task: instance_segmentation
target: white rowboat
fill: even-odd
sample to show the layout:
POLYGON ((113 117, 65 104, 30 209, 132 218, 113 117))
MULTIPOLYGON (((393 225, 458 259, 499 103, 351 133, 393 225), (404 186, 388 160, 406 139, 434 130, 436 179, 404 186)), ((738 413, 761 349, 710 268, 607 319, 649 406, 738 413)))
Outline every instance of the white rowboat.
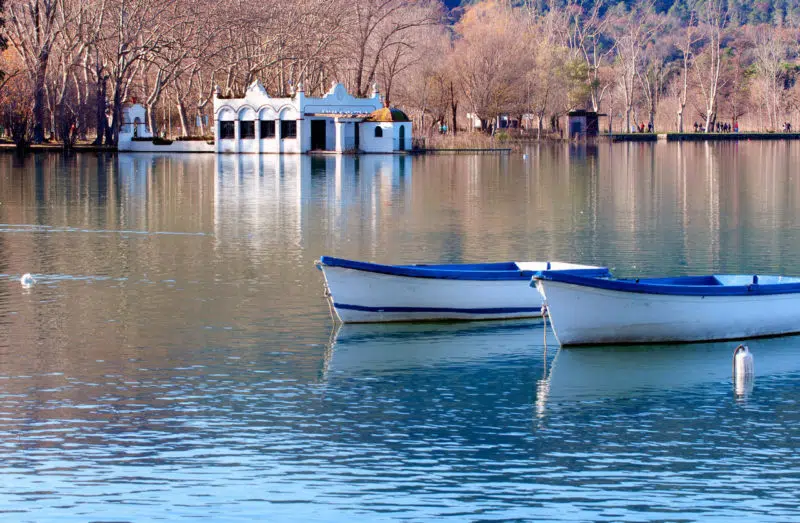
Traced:
POLYGON ((579 345, 623 343, 691 342, 771 336, 800 332, 800 277, 749 275, 718 275, 626 280, 606 279, 574 274, 545 271, 534 275, 532 283, 543 297, 556 337, 561 345, 579 345))
POLYGON ((343 323, 368 322, 465 320, 509 319, 541 316, 541 297, 529 288, 530 280, 535 271, 549 270, 570 272, 601 276, 610 274, 606 268, 555 262, 519 262, 436 265, 384 265, 323 256, 316 264, 323 271, 328 295, 337 316, 343 323))

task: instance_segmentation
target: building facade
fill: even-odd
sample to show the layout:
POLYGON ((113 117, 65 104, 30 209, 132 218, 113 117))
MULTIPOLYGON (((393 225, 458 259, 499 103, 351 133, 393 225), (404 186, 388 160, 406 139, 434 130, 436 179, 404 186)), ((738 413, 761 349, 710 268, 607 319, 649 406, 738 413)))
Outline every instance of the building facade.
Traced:
POLYGON ((350 94, 342 84, 336 83, 322 98, 306 97, 301 83, 291 98, 271 98, 258 80, 248 88, 243 98, 225 98, 214 93, 215 135, 215 151, 219 153, 289 153, 328 152, 345 153, 349 152, 388 153, 411 150, 411 123, 403 111, 383 107, 380 94, 375 87, 370 98, 358 98, 350 94))

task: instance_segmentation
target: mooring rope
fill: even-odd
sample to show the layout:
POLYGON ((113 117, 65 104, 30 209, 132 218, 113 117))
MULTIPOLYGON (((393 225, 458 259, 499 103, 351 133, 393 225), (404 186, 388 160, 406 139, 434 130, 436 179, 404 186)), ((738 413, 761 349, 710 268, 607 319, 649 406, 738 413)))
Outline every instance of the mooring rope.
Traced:
POLYGON ((547 345, 547 319, 549 312, 546 303, 543 303, 541 310, 544 326, 543 340, 545 357, 546 359, 547 345))

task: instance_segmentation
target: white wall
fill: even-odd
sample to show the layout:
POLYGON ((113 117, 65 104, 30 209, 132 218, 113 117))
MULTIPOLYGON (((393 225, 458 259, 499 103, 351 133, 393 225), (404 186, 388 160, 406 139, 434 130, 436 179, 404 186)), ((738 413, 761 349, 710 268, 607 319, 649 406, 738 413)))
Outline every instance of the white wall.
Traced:
POLYGON ((122 122, 120 129, 120 140, 125 133, 131 137, 135 135, 138 137, 151 137, 152 135, 146 125, 146 110, 143 105, 137 103, 123 106, 122 122), (134 126, 137 129, 134 131, 134 126))
POLYGON ((336 84, 321 98, 306 98, 302 89, 291 98, 271 98, 261 84, 257 82, 248 87, 244 98, 234 99, 222 99, 214 96, 215 124, 215 135, 219 134, 219 121, 236 121, 235 139, 217 140, 216 151, 226 153, 304 153, 309 151, 311 146, 311 119, 305 114, 335 114, 337 117, 326 117, 326 150, 343 152, 355 149, 355 125, 360 125, 360 143, 358 147, 361 151, 376 153, 391 153, 399 150, 399 130, 401 126, 405 127, 404 150, 411 150, 411 122, 367 122, 360 124, 349 122, 336 123, 337 118, 353 119, 355 115, 366 114, 382 107, 380 96, 376 91, 370 98, 357 98, 348 93, 343 84, 336 84), (241 139, 238 122, 242 120, 254 120, 256 127, 256 139, 241 139), (287 139, 280 134, 280 121, 293 120, 297 122, 297 138, 287 139), (276 120, 276 138, 260 138, 260 120, 276 120), (378 125, 385 131, 382 138, 374 138, 374 130, 378 125))
POLYGON ((360 133, 360 148, 363 152, 374 153, 390 153, 394 152, 394 139, 393 124, 389 122, 365 122, 361 124, 360 133), (383 131, 383 136, 379 138, 375 138, 375 129, 380 126, 383 131))

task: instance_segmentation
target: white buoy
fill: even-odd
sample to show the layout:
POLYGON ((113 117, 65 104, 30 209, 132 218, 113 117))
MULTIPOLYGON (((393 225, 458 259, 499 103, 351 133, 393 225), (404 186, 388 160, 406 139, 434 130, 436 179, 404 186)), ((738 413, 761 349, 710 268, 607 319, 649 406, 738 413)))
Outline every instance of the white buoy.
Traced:
POLYGON ((735 392, 737 396, 743 396, 752 390, 754 378, 754 359, 752 354, 746 345, 741 344, 734 349, 733 360, 733 377, 735 392))
POLYGON ((523 154, 522 156, 523 160, 527 160, 528 158, 528 154, 523 154))
POLYGON ((28 288, 35 284, 37 282, 36 281, 30 273, 26 273, 20 278, 20 282, 23 287, 28 288))

